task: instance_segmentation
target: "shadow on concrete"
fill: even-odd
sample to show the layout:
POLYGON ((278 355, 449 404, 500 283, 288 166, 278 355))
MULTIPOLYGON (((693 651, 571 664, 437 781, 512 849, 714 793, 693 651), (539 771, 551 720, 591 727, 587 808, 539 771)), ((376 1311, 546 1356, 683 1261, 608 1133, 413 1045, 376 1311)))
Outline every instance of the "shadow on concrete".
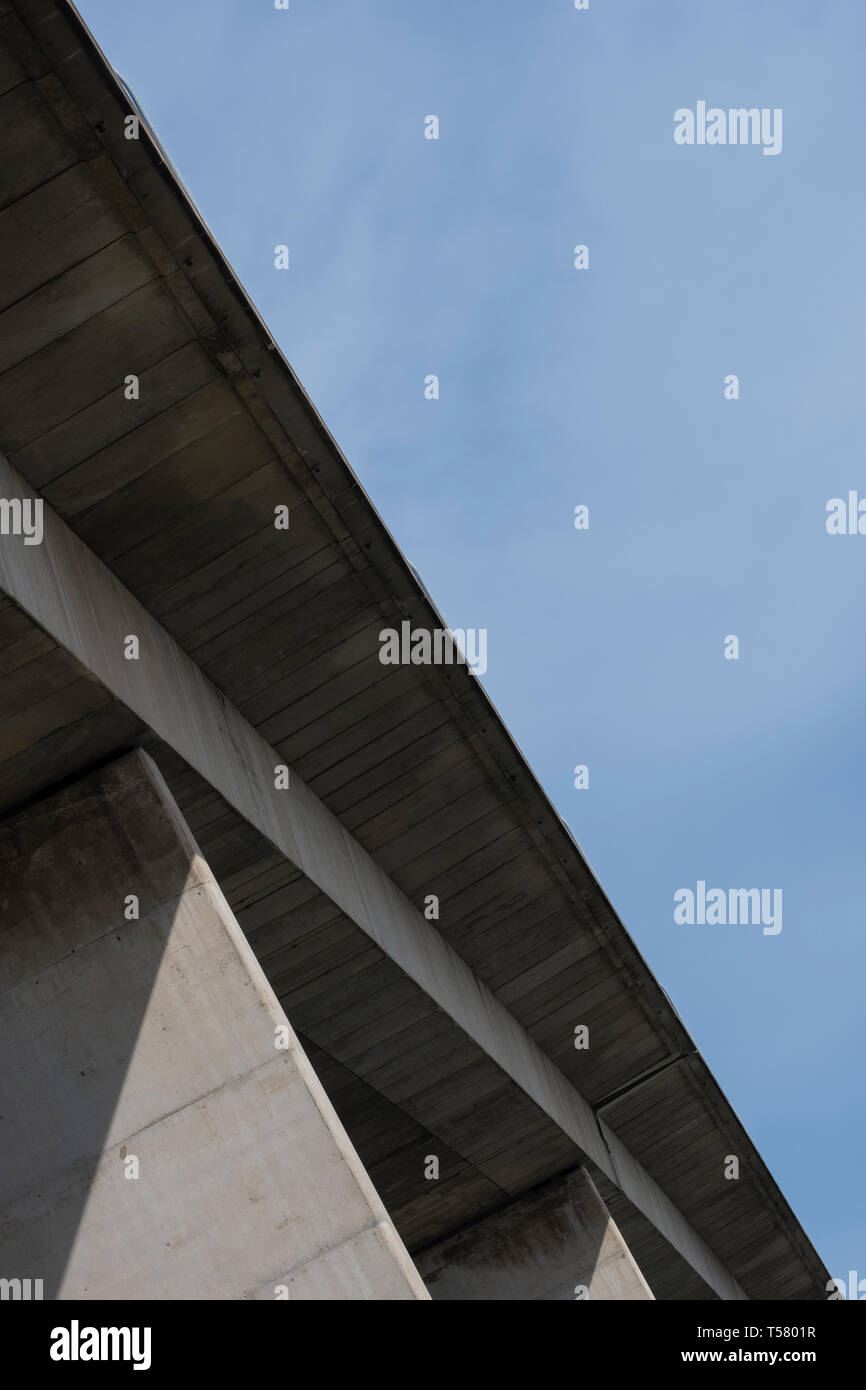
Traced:
POLYGON ((509 1205, 415 1256, 417 1266, 434 1300, 506 1301, 651 1300, 652 1294, 585 1168, 577 1168, 516 1198, 509 1205))
MULTIPOLYGON (((31 805, 0 823, 0 1278, 41 1280, 44 1299, 62 1297, 63 1281, 99 1167, 117 1132, 128 1134, 136 1122, 134 1097, 122 1105, 124 1085, 173 924, 177 901, 195 879, 194 854, 166 813, 140 754, 134 753, 31 805)), ((121 1168, 127 1158, 122 1145, 112 1157, 121 1168)), ((107 1257, 121 1262, 132 1254, 119 1249, 107 1257)))

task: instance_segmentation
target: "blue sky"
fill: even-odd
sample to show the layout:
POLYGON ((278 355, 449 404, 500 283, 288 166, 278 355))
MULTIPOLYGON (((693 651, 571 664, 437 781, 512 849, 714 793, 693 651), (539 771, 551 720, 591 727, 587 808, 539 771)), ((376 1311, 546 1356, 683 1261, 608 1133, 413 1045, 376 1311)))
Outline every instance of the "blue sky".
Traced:
POLYGON ((863 273, 866 6, 859 0, 664 0, 596 0, 582 13, 568 0, 296 0, 282 13, 268 0, 77 0, 106 54, 135 91, 212 230, 389 527, 451 626, 488 628, 487 689, 833 1274, 866 1273, 864 1074, 864 580, 866 536, 828 536, 826 501, 865 487, 866 282, 863 273), (674 111, 697 104, 783 109, 783 151, 775 158, 752 146, 682 147, 673 143, 674 111), (672 894, 701 880, 712 886, 782 888, 784 928, 675 926, 672 894), (289 244, 291 270, 273 269, 275 244, 289 244), (590 270, 573 269, 575 244, 589 245, 590 270), (723 659, 725 635, 740 637, 740 661, 723 659), (575 764, 589 765, 590 789, 572 788, 575 764), (574 531, 576 504, 590 506, 590 530, 574 531), (440 376, 440 400, 424 400, 427 374, 440 376), (740 400, 724 400, 727 374, 740 376, 740 400), (426 115, 439 116, 440 140, 424 139, 426 115))

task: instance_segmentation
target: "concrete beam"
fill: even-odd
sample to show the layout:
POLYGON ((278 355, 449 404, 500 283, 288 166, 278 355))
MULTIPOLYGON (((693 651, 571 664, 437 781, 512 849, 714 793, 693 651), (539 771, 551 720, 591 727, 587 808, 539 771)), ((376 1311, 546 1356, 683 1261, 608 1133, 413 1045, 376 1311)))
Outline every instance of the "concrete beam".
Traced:
POLYGON ((427 1291, 215 880, 150 757, 137 751, 0 823, 0 1106, 2 1146, 0 1169, 0 1277, 42 1279, 45 1297, 68 1299, 428 1300, 427 1291))
POLYGON ((552 1181, 416 1256, 417 1265, 434 1300, 547 1301, 652 1300, 654 1296, 600 1195, 585 1170, 580 1169, 552 1181))
MULTIPOLYGON (((317 797, 293 774, 289 790, 276 789, 274 771, 283 759, 207 679, 196 664, 50 508, 44 504, 44 539, 41 545, 25 545, 23 536, 0 537, 0 587, 198 772, 292 863, 299 868, 468 1034, 599 1167, 653 1223, 722 1299, 746 1298, 738 1283, 682 1214, 502 1004, 317 797), (126 660, 124 653, 128 635, 139 638, 140 660, 126 660)), ((0 455, 0 497, 36 501, 37 494, 0 455)))

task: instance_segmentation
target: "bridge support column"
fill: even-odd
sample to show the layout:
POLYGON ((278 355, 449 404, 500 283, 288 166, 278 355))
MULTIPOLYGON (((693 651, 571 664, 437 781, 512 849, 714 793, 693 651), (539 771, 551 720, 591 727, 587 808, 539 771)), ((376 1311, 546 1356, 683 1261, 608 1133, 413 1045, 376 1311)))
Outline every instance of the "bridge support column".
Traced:
POLYGON ((0 822, 0 1279, 42 1280, 46 1299, 427 1299, 427 1292, 229 908, 151 760, 135 753, 0 822))
POLYGON ((650 1300, 654 1297, 588 1174, 579 1168, 563 1178, 555 1179, 472 1226, 422 1253, 415 1260, 434 1300, 650 1300))

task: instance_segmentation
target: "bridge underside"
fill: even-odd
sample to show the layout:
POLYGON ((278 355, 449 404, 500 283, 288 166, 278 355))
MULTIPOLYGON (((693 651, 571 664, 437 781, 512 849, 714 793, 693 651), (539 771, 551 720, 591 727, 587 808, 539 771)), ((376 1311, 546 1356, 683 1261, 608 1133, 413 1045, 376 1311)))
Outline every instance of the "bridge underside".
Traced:
MULTIPOLYGON (((682 1257, 533 1097, 514 1080, 472 1034, 304 872, 275 850, 274 844, 223 798, 214 798, 212 784, 188 765, 94 675, 98 652, 88 666, 48 638, 47 628, 62 628, 65 615, 74 614, 67 640, 89 633, 99 647, 107 638, 117 659, 111 678, 158 690, 157 704, 180 714, 170 731, 178 744, 210 728, 202 744, 218 779, 230 754, 220 746, 216 723, 226 715, 224 703, 212 714, 195 703, 201 692, 179 683, 183 672, 175 665, 172 680, 156 675, 156 634, 145 630, 141 612, 123 609, 123 596, 111 591, 116 581, 101 572, 99 585, 62 563, 64 540, 70 542, 82 563, 92 558, 47 511, 46 534, 38 553, 20 543, 0 554, 0 583, 39 607, 43 628, 9 599, 0 611, 0 628, 8 636, 6 695, 18 692, 22 710, 0 723, 0 734, 28 729, 34 743, 8 760, 18 780, 5 782, 4 803, 38 805, 47 769, 74 780, 80 767, 106 763, 132 746, 147 750, 161 770, 198 844, 246 934, 406 1245, 415 1253, 500 1208, 552 1177, 587 1163, 637 1256, 671 1297, 714 1297, 713 1291, 682 1257), (50 656, 60 692, 85 685, 93 707, 69 724, 53 729, 54 710, 68 711, 64 700, 32 700, 36 670, 50 656), (133 630, 143 637, 140 663, 125 662, 122 637, 133 630), (437 1157, 438 1177, 432 1182, 424 1175, 430 1155, 437 1157), (81 603, 71 602, 77 583, 81 603)), ((517 916, 510 952, 500 951, 501 970, 514 977, 532 944, 523 939, 517 916)), ((18 484, 0 460, 0 491, 9 496, 18 484)), ((296 800, 301 788, 296 779, 284 795, 296 800)), ((597 1144, 597 1121, 588 1139, 597 1144)), ((236 774, 249 780, 244 763, 236 774)))
POLYGON ((382 666, 377 635, 384 626, 445 627, 151 139, 124 139, 129 101, 69 6, 58 0, 0 0, 0 496, 43 499, 46 535, 38 547, 0 535, 0 811, 10 814, 136 747, 152 756, 404 1243, 417 1259, 477 1222, 487 1224, 533 1192, 583 1167, 656 1298, 822 1298, 827 1274, 706 1065, 474 677, 463 667, 382 666), (724 1157, 739 1155, 741 1179, 724 1181, 724 1157), (274 788, 275 764, 292 769, 288 790, 274 788), (125 660, 124 639, 139 636, 140 659, 125 660), (576 1025, 589 1026, 590 1048, 574 1048, 576 1025), (278 506, 290 508, 289 530, 273 526, 278 506), (424 1177, 426 1156, 439 1156, 439 1178, 424 1177), (439 900, 439 918, 423 916, 430 894, 439 900), (123 388, 130 373, 139 380, 133 400, 123 388))

